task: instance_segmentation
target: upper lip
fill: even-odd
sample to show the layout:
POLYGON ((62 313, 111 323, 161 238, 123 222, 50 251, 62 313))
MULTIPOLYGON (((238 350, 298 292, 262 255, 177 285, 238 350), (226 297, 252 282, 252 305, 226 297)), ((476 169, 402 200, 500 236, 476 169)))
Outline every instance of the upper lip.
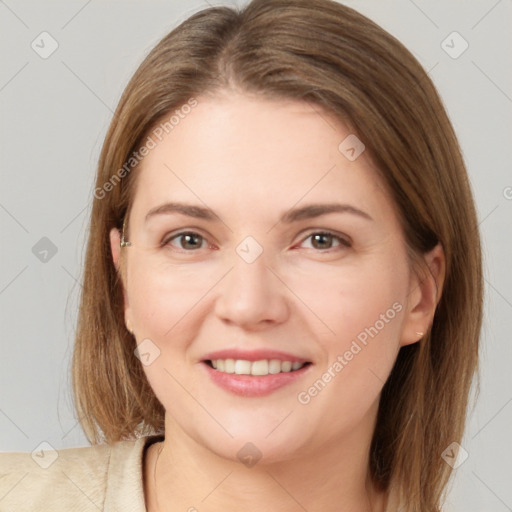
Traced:
POLYGON ((215 351, 207 354, 203 357, 203 361, 217 360, 219 359, 223 360, 228 359, 253 361, 264 360, 271 360, 273 359, 283 361, 298 362, 305 363, 310 361, 305 358, 281 351, 276 350, 262 349, 247 350, 237 349, 222 349, 224 350, 215 351))

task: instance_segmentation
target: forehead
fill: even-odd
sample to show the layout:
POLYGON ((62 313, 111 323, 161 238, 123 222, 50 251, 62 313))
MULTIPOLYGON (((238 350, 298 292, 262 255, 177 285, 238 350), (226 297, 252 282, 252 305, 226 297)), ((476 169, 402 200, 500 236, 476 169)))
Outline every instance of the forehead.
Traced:
POLYGON ((196 203, 200 200, 212 208, 224 209, 228 206, 239 213, 276 207, 280 211, 300 201, 319 201, 356 200, 360 208, 369 207, 372 201, 390 202, 383 192, 382 183, 364 151, 356 160, 350 161, 340 149, 340 143, 353 136, 347 126, 319 106, 300 101, 273 100, 237 94, 215 97, 198 97, 196 106, 180 116, 176 116, 172 129, 150 132, 155 145, 144 158, 140 167, 133 210, 152 207, 159 203, 171 200, 189 200, 196 203))

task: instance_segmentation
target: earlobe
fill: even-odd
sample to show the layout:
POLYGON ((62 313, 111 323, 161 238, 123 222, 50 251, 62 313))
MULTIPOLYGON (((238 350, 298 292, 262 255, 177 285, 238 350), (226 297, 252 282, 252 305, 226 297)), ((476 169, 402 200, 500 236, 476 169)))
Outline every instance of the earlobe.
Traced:
POLYGON ((401 346, 408 345, 421 340, 426 332, 430 329, 437 306, 441 298, 445 276, 445 271, 446 265, 444 251, 442 245, 438 244, 428 253, 424 255, 424 268, 420 274, 413 272, 411 277, 408 300, 408 306, 405 317, 402 332, 401 346))
POLYGON ((126 328, 131 335, 134 335, 134 332, 131 323, 129 319, 128 311, 126 309, 125 314, 125 324, 126 328))

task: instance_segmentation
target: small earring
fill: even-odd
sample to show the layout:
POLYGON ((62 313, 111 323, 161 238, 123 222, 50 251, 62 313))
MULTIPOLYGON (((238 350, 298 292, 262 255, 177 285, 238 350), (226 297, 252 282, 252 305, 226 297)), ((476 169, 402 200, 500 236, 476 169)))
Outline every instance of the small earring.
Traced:
POLYGON ((424 333, 422 332, 416 332, 416 336, 417 335, 421 337, 423 337, 424 333))
POLYGON ((122 231, 120 245, 122 247, 127 247, 132 245, 132 243, 128 241, 125 240, 125 232, 126 216, 123 221, 122 231))

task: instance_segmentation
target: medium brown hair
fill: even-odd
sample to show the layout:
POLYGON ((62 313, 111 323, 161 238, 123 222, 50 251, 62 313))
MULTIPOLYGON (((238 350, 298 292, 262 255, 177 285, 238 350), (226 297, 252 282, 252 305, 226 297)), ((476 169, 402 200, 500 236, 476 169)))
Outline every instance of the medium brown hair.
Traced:
POLYGON ((432 325, 421 341, 401 348, 391 374, 383 389, 371 448, 370 471, 375 484, 384 490, 395 487, 408 512, 438 511, 452 469, 440 458, 444 449, 462 437, 472 379, 476 371, 482 312, 481 252, 476 213, 465 167, 454 131, 431 80, 410 52, 385 30, 352 9, 330 0, 254 0, 241 10, 225 7, 209 8, 196 13, 163 38, 141 64, 124 91, 107 134, 100 157, 90 225, 72 371, 75 403, 83 429, 91 443, 112 442, 164 431, 164 410, 148 383, 139 360, 134 355, 135 339, 125 328, 121 278, 112 261, 108 234, 113 227, 120 229, 132 203, 137 172, 126 166, 155 124, 192 98, 232 90, 278 99, 297 99, 331 112, 365 143, 366 149, 393 197, 410 253, 420 256, 441 242, 446 258, 445 283, 432 325))

